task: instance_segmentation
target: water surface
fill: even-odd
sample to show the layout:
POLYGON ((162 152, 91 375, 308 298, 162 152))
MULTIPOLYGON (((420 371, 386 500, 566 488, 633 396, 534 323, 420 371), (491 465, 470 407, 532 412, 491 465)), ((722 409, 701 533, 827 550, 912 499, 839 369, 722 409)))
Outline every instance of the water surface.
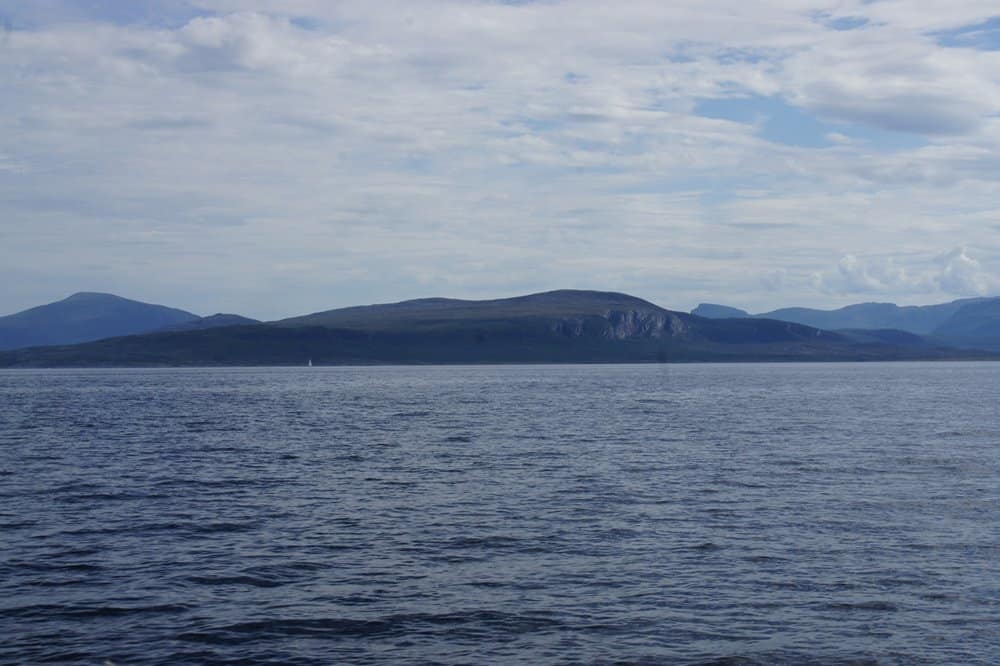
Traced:
POLYGON ((0 663, 230 664, 435 663, 996 664, 1000 635, 1000 364, 924 364, 703 365, 0 371, 0 663))

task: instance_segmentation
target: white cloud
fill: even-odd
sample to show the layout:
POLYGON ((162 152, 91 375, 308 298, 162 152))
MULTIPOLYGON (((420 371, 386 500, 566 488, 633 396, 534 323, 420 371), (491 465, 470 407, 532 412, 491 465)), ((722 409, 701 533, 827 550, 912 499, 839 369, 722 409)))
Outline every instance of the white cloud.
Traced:
POLYGON ((783 70, 786 94, 796 104, 836 120, 866 124, 879 128, 931 135, 969 134, 980 128, 1000 105, 1000 53, 942 48, 924 34, 902 31, 892 25, 827 34, 816 47, 800 51, 788 59, 783 70))
POLYGON ((999 283, 996 277, 984 271, 979 262, 967 254, 966 248, 956 248, 938 257, 939 271, 933 275, 933 279, 943 292, 960 295, 973 296, 983 296, 998 288, 999 283))
MULTIPOLYGON (((822 273, 825 299, 871 290, 894 298, 996 288, 985 276, 996 270, 1000 249, 993 247, 1000 141, 998 53, 942 47, 930 33, 980 21, 996 9, 977 1, 951 3, 947 11, 896 1, 634 2, 613 6, 597 0, 512 4, 454 0, 364 2, 200 0, 182 21, 176 3, 147 3, 177 21, 114 20, 117 3, 49 3, 14 8, 31 29, 7 32, 0 50, 0 281, 55 272, 67 276, 60 293, 85 288, 120 290, 206 312, 246 306, 245 314, 273 317, 338 305, 440 293, 473 296, 566 286, 615 287, 679 308, 736 294, 751 309, 817 298, 811 275, 822 273), (813 150, 767 142, 754 124, 695 115, 698 99, 772 95, 836 125, 820 130, 836 145, 813 150), (900 261, 906 272, 870 258, 876 256, 935 256, 957 238, 977 249, 978 274, 962 252, 934 270, 900 261), (914 148, 886 147, 859 134, 903 129, 924 137, 914 148), (853 16, 869 21, 859 30, 836 31, 830 22, 853 16), (859 256, 835 271, 826 270, 851 248, 859 256)), ((34 294, 0 294, 0 312, 38 303, 34 294)), ((15 12, 0 0, 0 14, 15 12)))
POLYGON ((910 258, 913 268, 908 269, 898 265, 895 258, 860 258, 852 254, 844 255, 838 263, 836 271, 817 273, 814 279, 817 287, 830 293, 842 295, 929 294, 952 297, 959 296, 984 296, 999 288, 1000 282, 995 276, 984 270, 979 261, 970 256, 966 248, 958 247, 930 259, 910 258))

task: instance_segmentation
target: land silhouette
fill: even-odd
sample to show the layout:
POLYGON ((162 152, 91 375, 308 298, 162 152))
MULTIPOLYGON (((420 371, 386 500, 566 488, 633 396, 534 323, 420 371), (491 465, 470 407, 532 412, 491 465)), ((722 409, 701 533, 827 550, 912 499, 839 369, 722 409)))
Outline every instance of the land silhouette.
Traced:
POLYGON ((834 311, 793 308, 755 316, 735 308, 703 304, 690 313, 668 310, 643 299, 617 292, 561 290, 508 298, 479 301, 435 298, 336 309, 270 322, 261 322, 237 315, 198 316, 182 310, 133 301, 109 294, 84 293, 0 319, 0 367, 260 365, 419 363, 541 363, 743 361, 854 361, 1000 358, 1000 340, 989 338, 1000 310, 1000 299, 972 299, 934 306, 900 308, 891 304, 864 304, 834 311), (791 320, 792 316, 826 324, 825 328, 791 320))
POLYGON ((826 330, 851 331, 895 330, 913 334, 935 344, 960 348, 973 348, 1000 351, 1000 298, 968 298, 945 303, 925 306, 899 306, 892 303, 860 303, 832 310, 823 310, 800 307, 784 308, 754 315, 740 309, 724 305, 705 303, 692 310, 692 314, 712 318, 747 318, 780 320, 812 326, 826 330))

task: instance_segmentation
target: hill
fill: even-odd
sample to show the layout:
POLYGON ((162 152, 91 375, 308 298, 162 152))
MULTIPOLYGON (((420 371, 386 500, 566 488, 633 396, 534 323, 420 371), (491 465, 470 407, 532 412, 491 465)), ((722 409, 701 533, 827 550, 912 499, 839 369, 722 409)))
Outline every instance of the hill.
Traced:
POLYGON ((956 352, 939 348, 889 344, 878 340, 862 340, 789 322, 748 319, 715 320, 668 310, 641 299, 621 293, 565 290, 511 298, 477 301, 436 298, 332 310, 266 324, 149 333, 75 345, 29 349, 0 354, 0 366, 305 365, 310 359, 316 364, 423 363, 493 363, 850 360, 883 360, 956 357, 956 352))
POLYGON ((800 323, 830 330, 839 329, 896 329, 920 335, 928 335, 966 305, 978 302, 979 299, 962 299, 947 303, 925 306, 900 306, 890 303, 861 303, 830 311, 814 310, 806 308, 787 308, 761 314, 756 316, 800 323))
POLYGON ((262 323, 258 320, 233 314, 218 313, 216 314, 164 327, 157 330, 166 331, 179 331, 200 330, 214 328, 233 326, 250 325, 262 323))
MULTIPOLYGON (((833 310, 822 310, 807 308, 785 308, 758 314, 750 314, 732 307, 710 304, 701 304, 691 313, 711 318, 730 317, 764 318, 792 322, 832 331, 850 331, 850 337, 860 341, 859 331, 868 331, 867 339, 880 339, 888 342, 893 336, 886 334, 891 330, 925 337, 928 345, 942 345, 969 349, 1000 350, 1000 298, 971 298, 927 306, 900 306, 890 303, 861 303, 833 310)), ((911 340, 905 344, 913 345, 915 341, 911 340)))
POLYGON ((0 350, 5 350, 42 345, 64 345, 145 332, 198 320, 198 316, 182 310, 135 301, 104 293, 80 292, 60 301, 36 307, 0 318, 0 350))
POLYGON ((753 316, 747 312, 740 309, 723 305, 708 303, 701 303, 696 308, 691 311, 691 314, 702 317, 715 319, 734 318, 748 318, 753 316))
POLYGON ((970 303, 965 305, 944 322, 932 331, 930 338, 955 346, 1000 351, 1000 297, 970 303))
POLYGON ((966 305, 989 299, 961 299, 948 303, 924 306, 900 306, 890 303, 876 303, 872 302, 855 304, 832 310, 824 310, 800 307, 790 307, 757 314, 750 314, 735 308, 710 304, 703 304, 691 312, 702 316, 715 318, 724 317, 745 317, 773 319, 797 323, 827 330, 850 329, 895 329, 921 335, 929 335, 966 305))

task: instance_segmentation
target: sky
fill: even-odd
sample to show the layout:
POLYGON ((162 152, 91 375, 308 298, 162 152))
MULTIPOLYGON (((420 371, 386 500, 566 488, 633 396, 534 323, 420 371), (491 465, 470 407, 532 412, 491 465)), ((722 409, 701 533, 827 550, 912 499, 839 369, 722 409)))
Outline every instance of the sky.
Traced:
POLYGON ((434 296, 492 298, 563 288, 623 291, 681 311, 706 301, 760 311, 795 305, 829 308, 866 300, 921 304, 1000 293, 1000 7, 995 0, 627 0, 521 0, 0 0, 0 315, 62 298, 76 291, 102 291, 206 314, 224 311, 270 320, 342 306, 434 296))

